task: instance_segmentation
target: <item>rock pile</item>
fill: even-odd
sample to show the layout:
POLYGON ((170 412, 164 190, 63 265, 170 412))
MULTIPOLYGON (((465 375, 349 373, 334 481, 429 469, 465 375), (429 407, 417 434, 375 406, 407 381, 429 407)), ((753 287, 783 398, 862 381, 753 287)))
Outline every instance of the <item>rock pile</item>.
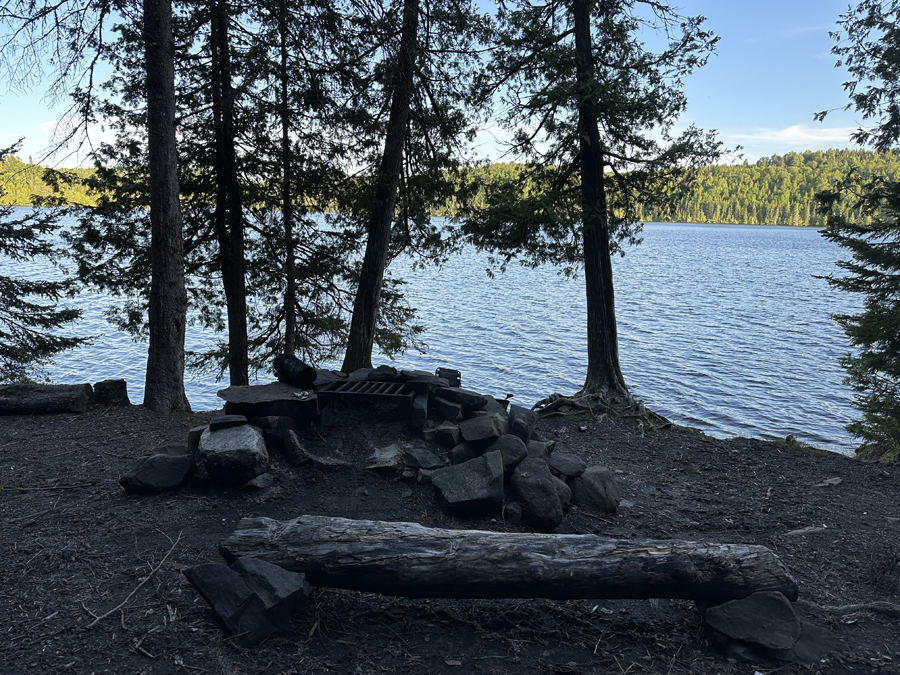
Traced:
POLYGON ((555 453, 555 443, 545 441, 535 434, 537 415, 534 411, 479 393, 451 386, 436 386, 421 404, 427 412, 422 434, 445 448, 451 465, 431 471, 430 478, 436 489, 439 502, 446 513, 455 515, 500 514, 515 523, 520 519, 541 530, 554 530, 562 521, 564 513, 573 504, 607 513, 617 510, 620 498, 612 473, 604 467, 588 467, 579 457, 566 453, 555 453))
MULTIPOLYGON (((555 442, 542 440, 535 432, 536 412, 459 386, 459 373, 439 370, 450 378, 421 371, 400 371, 387 365, 372 369, 361 369, 349 375, 317 370, 315 384, 328 392, 340 391, 341 400, 352 403, 355 391, 365 391, 366 401, 379 400, 371 387, 335 388, 335 383, 379 383, 402 386, 405 394, 385 396, 384 403, 410 404, 410 423, 432 447, 393 444, 375 450, 367 465, 368 469, 399 472, 404 479, 433 483, 438 503, 449 516, 497 515, 516 525, 522 520, 540 530, 554 530, 572 505, 607 513, 616 511, 620 498, 612 473, 602 466, 588 466, 579 457, 555 450, 555 442)), ((129 493, 176 488, 198 471, 221 485, 243 485, 268 472, 270 451, 280 452, 293 465, 347 466, 345 458, 314 455, 305 448, 299 436, 300 426, 322 417, 322 399, 330 405, 333 399, 281 382, 265 385, 229 388, 219 393, 226 399, 226 415, 215 416, 208 427, 200 427, 190 432, 187 449, 163 446, 144 459, 119 481, 129 493)))
POLYGON ((267 473, 269 466, 269 456, 263 434, 259 428, 250 425, 246 417, 238 415, 219 415, 213 417, 209 425, 195 428, 189 432, 188 445, 168 444, 157 448, 148 456, 141 458, 131 470, 120 477, 119 482, 128 493, 148 493, 177 488, 198 472, 220 485, 243 485, 267 473))

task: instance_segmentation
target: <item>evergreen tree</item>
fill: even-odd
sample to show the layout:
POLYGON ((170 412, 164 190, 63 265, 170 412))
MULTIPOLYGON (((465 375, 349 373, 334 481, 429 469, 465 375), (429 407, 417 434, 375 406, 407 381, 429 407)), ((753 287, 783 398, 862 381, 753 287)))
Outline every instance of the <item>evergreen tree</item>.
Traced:
MULTIPOLYGON (((87 339, 60 335, 56 330, 81 316, 78 310, 59 306, 59 301, 73 287, 70 280, 45 281, 0 274, 0 382, 16 382, 26 380, 38 374, 54 355, 85 343, 87 339)), ((49 238, 56 228, 55 214, 34 212, 20 217, 10 207, 0 208, 0 258, 8 269, 11 264, 28 262, 42 258, 55 262, 63 256, 49 238)), ((15 151, 14 147, 0 150, 0 160, 15 151)), ((0 183, 0 197, 5 191, 0 183)))
MULTIPOLYGON (((362 16, 353 3, 314 2, 238 5, 184 0, 176 6, 176 94, 187 291, 195 322, 227 336, 207 351, 188 354, 189 368, 242 371, 230 362, 238 349, 231 339, 245 334, 249 369, 270 367, 272 356, 288 349, 310 363, 337 357, 347 340, 347 321, 360 274, 356 261, 366 233, 358 218, 326 224, 320 214, 333 209, 357 215, 371 207, 368 179, 351 173, 367 165, 382 136, 380 87, 388 69, 374 54, 389 52, 395 17, 362 16), (241 302, 229 303, 222 280, 244 277, 244 292, 229 294, 241 302), (243 313, 247 327, 234 329, 233 317, 243 313), (244 237, 242 255, 235 244, 235 235, 244 237), (288 332, 293 332, 293 347, 288 347, 288 332)), ((101 195, 96 208, 85 211, 69 240, 79 259, 79 275, 85 282, 126 299, 108 315, 118 326, 137 336, 146 336, 147 206, 147 151, 140 35, 132 21, 115 26, 120 39, 111 51, 114 73, 105 88, 116 96, 92 103, 118 137, 95 153, 97 167, 88 184, 101 195)), ((383 290, 375 342, 389 353, 405 347, 414 333, 412 310, 403 303, 397 282, 388 279, 383 290)))
POLYGON ((634 0, 549 0, 538 3, 523 1, 499 2, 499 39, 489 74, 503 94, 508 113, 504 122, 513 135, 511 151, 528 161, 526 193, 522 179, 484 184, 486 207, 468 215, 463 229, 477 246, 498 252, 506 262, 519 256, 532 266, 546 262, 563 264, 568 271, 583 265, 587 299, 587 371, 581 396, 615 407, 635 407, 619 367, 611 256, 625 242, 638 241, 640 206, 662 207, 673 204, 685 191, 694 169, 719 157, 719 144, 713 136, 691 127, 676 139, 671 132, 687 102, 681 88, 682 77, 704 64, 718 39, 703 28, 703 17, 683 17, 663 3, 634 0), (646 46, 648 38, 660 41, 657 53, 646 46))
MULTIPOLYGON (((862 180, 851 174, 837 188, 818 194, 819 206, 828 219, 823 236, 838 243, 852 254, 852 259, 838 263, 848 274, 827 277, 831 285, 842 290, 862 294, 865 306, 860 314, 835 316, 856 349, 842 358, 850 384, 856 393, 855 401, 863 418, 847 426, 848 430, 865 441, 862 454, 887 460, 900 458, 900 181, 879 177, 862 180), (839 204, 848 202, 865 216, 866 220, 849 218, 838 210, 839 204)), ((876 123, 873 127, 859 129, 855 135, 856 141, 883 150, 900 147, 900 1, 865 0, 840 17, 840 30, 832 34, 838 44, 832 49, 853 78, 844 87, 851 93, 851 106, 876 123)))
MULTIPOLYGON (((461 164, 463 142, 471 138, 477 109, 471 84, 478 56, 475 48, 484 35, 485 24, 470 2, 405 0, 384 3, 388 25, 373 33, 372 41, 384 55, 371 73, 383 73, 375 79, 374 95, 369 93, 357 109, 372 119, 372 128, 383 132, 367 134, 373 153, 367 199, 358 201, 352 218, 365 224, 366 246, 350 325, 347 349, 342 368, 347 373, 361 367, 371 367, 371 356, 377 336, 385 269, 391 259, 403 251, 439 258, 450 243, 440 237, 431 217, 435 207, 448 199, 454 187, 453 174, 461 164)), ((377 27, 370 10, 361 18, 377 27)))

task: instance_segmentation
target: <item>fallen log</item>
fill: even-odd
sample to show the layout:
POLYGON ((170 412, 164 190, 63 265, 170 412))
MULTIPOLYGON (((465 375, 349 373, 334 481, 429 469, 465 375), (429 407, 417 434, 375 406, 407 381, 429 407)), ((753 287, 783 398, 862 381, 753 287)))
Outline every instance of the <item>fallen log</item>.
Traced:
POLYGON ((354 520, 321 516, 302 516, 286 522, 263 517, 242 519, 236 530, 218 549, 229 564, 241 556, 253 556, 295 572, 303 572, 311 585, 413 597, 476 598, 678 598, 721 602, 746 597, 757 591, 779 591, 793 601, 797 596, 797 583, 773 551, 757 545, 717 544, 684 541, 616 540, 593 535, 514 534, 483 531, 434 529, 411 523, 354 520))
POLYGON ((19 415, 35 413, 85 412, 94 399, 93 389, 90 384, 57 385, 47 384, 9 384, 0 386, 0 415, 19 415))

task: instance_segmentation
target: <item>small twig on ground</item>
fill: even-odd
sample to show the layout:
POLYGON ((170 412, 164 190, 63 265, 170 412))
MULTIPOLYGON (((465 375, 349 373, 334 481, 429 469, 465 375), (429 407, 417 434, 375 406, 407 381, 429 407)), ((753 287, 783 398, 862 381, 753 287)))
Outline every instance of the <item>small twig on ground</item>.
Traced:
MULTIPOLYGON (((178 537, 164 557, 156 567, 152 569, 150 573, 137 585, 121 603, 101 616, 96 617, 94 621, 87 625, 88 628, 92 627, 105 618, 111 615, 122 608, 137 592, 146 582, 150 580, 157 571, 161 568, 180 541, 183 533, 179 533, 178 537)), ((83 602, 82 605, 92 616, 97 616, 85 608, 83 602)))
POLYGON ((132 649, 132 651, 139 651, 143 654, 149 658, 153 659, 157 658, 151 654, 142 647, 144 640, 152 633, 159 630, 159 626, 155 626, 149 630, 137 642, 132 649))
POLYGON ((681 650, 684 644, 680 644, 677 649, 670 662, 669 667, 667 671, 667 675, 671 673, 676 661, 677 657, 681 650))

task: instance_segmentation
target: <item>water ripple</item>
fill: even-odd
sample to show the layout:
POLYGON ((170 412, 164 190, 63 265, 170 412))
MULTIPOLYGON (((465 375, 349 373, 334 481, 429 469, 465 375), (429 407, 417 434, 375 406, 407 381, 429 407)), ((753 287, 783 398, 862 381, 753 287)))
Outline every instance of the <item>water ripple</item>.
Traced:
MULTIPOLYGON (((815 275, 831 274, 842 251, 811 229, 777 227, 647 224, 643 244, 614 261, 620 357, 627 384, 648 407, 678 423, 691 425, 717 436, 785 437, 789 433, 820 447, 847 452, 855 445, 843 427, 857 415, 837 359, 850 348, 842 331, 830 318, 831 314, 858 312, 857 298, 835 291, 815 275)), ((581 387, 586 364, 585 328, 586 316, 583 280, 566 279, 549 266, 532 270, 511 265, 506 274, 487 278, 485 256, 469 251, 450 260, 443 268, 412 272, 407 260, 396 260, 392 269, 400 276, 409 275, 408 298, 419 309, 429 353, 404 355, 397 365, 433 371, 438 365, 460 369, 465 387, 498 395, 513 394, 516 402, 528 406, 552 392, 573 393, 581 387)), ((79 382, 118 377, 127 379, 132 401, 141 401, 147 347, 114 330, 101 316, 109 298, 85 293, 72 302, 86 313, 76 332, 97 335, 94 346, 60 356, 50 370, 55 382, 79 382)), ((221 403, 214 393, 222 386, 209 374, 196 376, 185 384, 193 408, 200 410, 217 409, 221 403)), ((216 337, 189 328, 188 347, 208 344, 216 337)), ((47 275, 46 266, 15 266, 15 274, 47 275)))

